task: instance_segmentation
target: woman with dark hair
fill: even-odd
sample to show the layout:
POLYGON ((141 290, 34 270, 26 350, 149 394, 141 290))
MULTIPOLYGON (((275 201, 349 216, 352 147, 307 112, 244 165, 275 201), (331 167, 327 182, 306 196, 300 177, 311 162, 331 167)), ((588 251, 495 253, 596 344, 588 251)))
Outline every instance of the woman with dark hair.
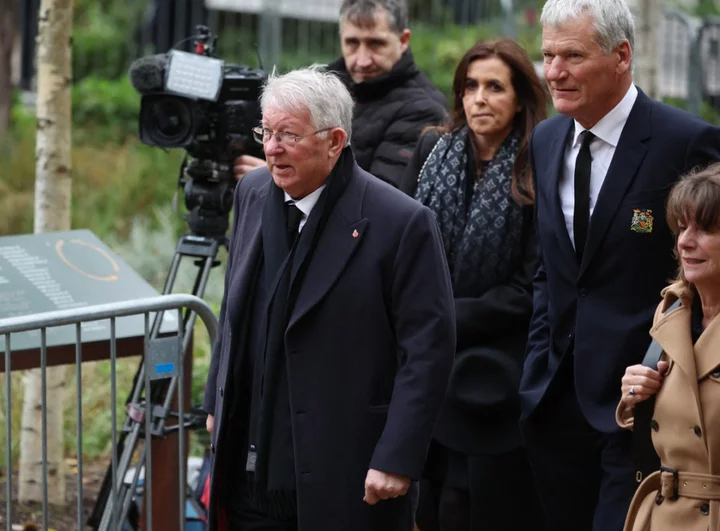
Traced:
POLYGON ((453 87, 454 100, 449 123, 445 127, 429 129, 420 139, 400 187, 435 212, 443 237, 454 288, 457 325, 457 351, 446 402, 437 424, 426 467, 418 511, 418 526, 421 531, 519 531, 542 529, 542 521, 518 427, 520 407, 518 392, 532 307, 532 280, 538 264, 533 217, 534 190, 528 152, 531 131, 546 116, 546 94, 526 52, 510 39, 475 44, 462 58, 455 72, 453 87))
POLYGON ((621 383, 622 398, 617 411, 617 422, 623 428, 633 429, 636 404, 656 395, 649 431, 662 468, 645 479, 638 488, 629 510, 624 529, 628 531, 704 531, 720 529, 720 431, 714 424, 720 417, 720 163, 716 163, 704 170, 690 174, 675 184, 669 196, 666 211, 667 222, 676 237, 676 254, 679 264, 679 278, 663 291, 650 334, 663 350, 656 369, 639 364, 628 367, 621 383))

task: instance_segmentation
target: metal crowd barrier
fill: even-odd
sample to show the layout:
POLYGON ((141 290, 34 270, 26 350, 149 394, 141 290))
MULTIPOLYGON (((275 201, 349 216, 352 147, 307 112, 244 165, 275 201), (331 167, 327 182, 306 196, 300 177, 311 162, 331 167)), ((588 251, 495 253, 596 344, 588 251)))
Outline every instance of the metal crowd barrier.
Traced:
MULTIPOLYGON (((188 344, 185 340, 183 326, 183 309, 187 309, 199 316, 205 325, 212 345, 217 331, 217 319, 210 307, 201 299, 193 295, 173 294, 148 298, 10 318, 0 319, 0 337, 5 337, 5 398, 7 410, 5 431, 6 441, 6 500, 7 531, 12 531, 12 470, 11 443, 12 439, 11 418, 11 334, 39 330, 41 339, 40 355, 42 419, 41 424, 43 483, 42 524, 44 530, 49 529, 48 516, 47 394, 46 372, 48 363, 47 328, 75 324, 75 355, 76 389, 78 400, 77 413, 77 495, 78 529, 84 529, 83 500, 82 419, 82 374, 83 350, 81 324, 92 321, 110 320, 111 401, 112 407, 112 481, 114 494, 118 469, 116 446, 117 441, 116 384, 117 341, 116 334, 116 319, 122 317, 144 315, 143 359, 147 360, 151 329, 150 314, 156 312, 177 311, 178 323, 177 337, 172 336, 173 341, 177 340, 176 361, 179 382, 177 386, 178 418, 183 419, 185 411, 183 356, 188 344)), ((145 473, 146 524, 144 529, 152 529, 151 482, 152 456, 149 442, 152 431, 150 422, 152 405, 146 399, 144 415, 145 420, 146 446, 144 467, 145 473)), ((184 511, 186 498, 185 461, 183 422, 178 421, 178 436, 179 452, 181 529, 185 530, 184 511)), ((150 396, 151 370, 143 370, 145 397, 150 396)), ((117 522, 119 530, 124 522, 117 522)))

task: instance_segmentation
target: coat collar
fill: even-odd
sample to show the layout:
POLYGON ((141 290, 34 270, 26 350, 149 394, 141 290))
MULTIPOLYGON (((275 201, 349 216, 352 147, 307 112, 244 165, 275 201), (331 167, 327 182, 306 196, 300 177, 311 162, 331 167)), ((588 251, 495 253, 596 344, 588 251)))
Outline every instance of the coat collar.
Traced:
POLYGON ((409 47, 390 71, 375 78, 357 83, 353 82, 345 64, 344 58, 341 57, 329 65, 329 69, 337 74, 345 84, 358 102, 372 101, 382 97, 394 89, 404 85, 413 78, 419 75, 420 71, 415 62, 411 49, 409 47))
POLYGON ((693 394, 698 414, 702 413, 702 409, 699 396, 698 375, 691 333, 691 318, 692 296, 681 284, 677 283, 664 289, 662 293, 664 298, 656 314, 655 322, 649 334, 659 343, 668 362, 675 365, 685 374, 688 385, 693 394), (681 306, 674 310, 668 311, 669 307, 679 298, 682 302, 681 306))
POLYGON ((681 284, 676 283, 663 290, 663 300, 656 314, 656 320, 650 331, 650 335, 662 346, 664 354, 684 371, 690 381, 696 395, 698 377, 691 333, 691 318, 692 296, 681 284), (674 310, 667 310, 678 298, 682 301, 681 306, 674 310))
MULTIPOLYGON (((224 290, 236 293, 248 293, 250 289, 250 283, 254 281, 255 266, 260 256, 262 248, 261 225, 263 205, 269 190, 271 178, 267 169, 265 168, 248 173, 237 187, 236 195, 242 194, 242 199, 235 202, 233 216, 237 218, 233 225, 233 233, 231 237, 228 264, 228 281, 224 290)), ((229 323, 238 323, 240 318, 239 311, 242 308, 238 305, 229 305, 227 309, 229 323)))
MULTIPOLYGON (((352 175, 344 192, 335 205, 318 242, 299 291, 298 296, 289 320, 288 330, 295 326, 297 322, 322 300, 338 279, 365 236, 369 223, 367 219, 362 217, 362 206, 368 181, 364 173, 357 164, 353 163, 352 175)), ((297 272, 293 269, 293 280, 297 272)))
MULTIPOLYGON (((331 214, 310 262, 289 320, 288 331, 323 298, 336 282, 362 241, 369 227, 369 221, 362 216, 362 208, 369 176, 353 161, 352 176, 331 214)), ((262 215, 263 205, 269 191, 271 178, 266 168, 247 174, 239 186, 244 198, 236 206, 235 216, 239 216, 231 244, 232 260, 229 285, 225 288, 236 293, 246 293, 249 289, 262 246, 262 215), (261 181, 256 185, 252 181, 261 181)), ((228 312, 230 322, 237 322, 239 316, 235 307, 230 305, 228 312)), ((293 281, 297 273, 295 268, 291 273, 293 281)))
POLYGON ((720 318, 716 317, 704 331, 696 343, 692 345, 691 326, 691 316, 694 294, 689 288, 680 283, 676 283, 663 290, 663 301, 658 311, 655 323, 651 330, 651 335, 662 347, 666 355, 679 366, 688 377, 689 382, 699 404, 698 382, 704 379, 720 365, 720 349, 716 348, 720 340, 720 318), (676 310, 664 313, 670 305, 678 299, 682 300, 682 305, 676 310))
POLYGON ((548 175, 552 181, 552 185, 549 190, 551 196, 548 201, 551 206, 552 214, 555 219, 553 223, 560 246, 565 255, 565 263, 573 269, 573 276, 577 275, 577 257, 567 229, 560 199, 559 186, 562 174, 566 147, 566 143, 572 134, 574 123, 572 119, 566 117, 558 128, 548 150, 552 154, 549 162, 548 175))

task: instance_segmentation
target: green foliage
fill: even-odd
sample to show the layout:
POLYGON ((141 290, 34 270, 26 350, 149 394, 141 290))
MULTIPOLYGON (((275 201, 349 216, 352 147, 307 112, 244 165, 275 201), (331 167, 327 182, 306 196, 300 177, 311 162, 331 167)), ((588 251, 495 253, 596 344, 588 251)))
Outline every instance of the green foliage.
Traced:
POLYGON ((86 77, 72 88, 73 139, 76 144, 118 142, 123 143, 129 138, 137 135, 138 127, 138 116, 140 108, 140 96, 133 88, 126 74, 114 81, 95 76, 86 77))
MULTIPOLYGON (((503 36, 501 20, 471 27, 452 25, 441 28, 420 24, 414 26, 411 45, 416 62, 420 68, 446 96, 450 97, 452 92, 452 84, 455 68, 466 51, 476 43, 482 41, 496 39, 503 36)), ((518 41, 528 53, 533 60, 540 60, 541 35, 539 28, 531 28, 519 22, 518 27, 518 41)))
POLYGON ((698 0, 695 10, 695 15, 701 17, 715 16, 720 15, 720 5, 714 0, 698 0))
POLYGON ((137 23, 141 17, 146 1, 100 3, 88 0, 79 0, 75 9, 72 58, 73 77, 77 81, 89 75, 114 79, 126 72, 132 57, 131 43, 133 43, 137 29, 137 23))
MULTIPOLYGON (((703 100, 701 108, 700 117, 701 118, 711 124, 720 125, 720 109, 712 106, 707 102, 703 100)), ((678 98, 664 98, 663 101, 668 104, 683 109, 687 109, 686 101, 678 98)))
MULTIPOLYGON (((133 137, 108 140, 116 137, 109 130, 89 124, 75 126, 75 133, 86 143, 75 142, 72 151, 73 181, 72 226, 76 228, 90 227, 101 239, 113 234, 127 237, 133 217, 142 216, 152 219, 158 205, 170 204, 177 188, 177 177, 183 154, 178 150, 168 152, 145 146, 133 137)), ((34 148, 35 144, 35 120, 32 114, 17 107, 13 112, 14 127, 9 140, 9 155, 0 157, 0 208, 4 208, 0 221, 0 234, 14 234, 32 232, 32 223, 35 168, 34 148)))

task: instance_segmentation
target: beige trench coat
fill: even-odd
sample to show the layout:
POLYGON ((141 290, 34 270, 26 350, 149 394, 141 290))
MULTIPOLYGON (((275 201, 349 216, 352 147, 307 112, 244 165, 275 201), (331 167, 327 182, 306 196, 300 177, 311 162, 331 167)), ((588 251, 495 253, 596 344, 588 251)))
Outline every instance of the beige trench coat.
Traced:
MULTIPOLYGON (((624 531, 720 531, 720 317, 714 318, 693 347, 691 332, 691 318, 692 294, 678 283, 663 290, 663 300, 656 313, 650 334, 664 349, 663 359, 669 362, 668 372, 657 396, 652 425, 652 440, 663 467, 678 470, 676 483, 672 472, 656 472, 645 479, 634 496, 624 527, 624 531), (682 300, 682 305, 674 311, 663 313, 678 298, 682 300)), ((632 411, 621 402, 617 411, 617 421, 622 427, 633 428, 632 411)))

